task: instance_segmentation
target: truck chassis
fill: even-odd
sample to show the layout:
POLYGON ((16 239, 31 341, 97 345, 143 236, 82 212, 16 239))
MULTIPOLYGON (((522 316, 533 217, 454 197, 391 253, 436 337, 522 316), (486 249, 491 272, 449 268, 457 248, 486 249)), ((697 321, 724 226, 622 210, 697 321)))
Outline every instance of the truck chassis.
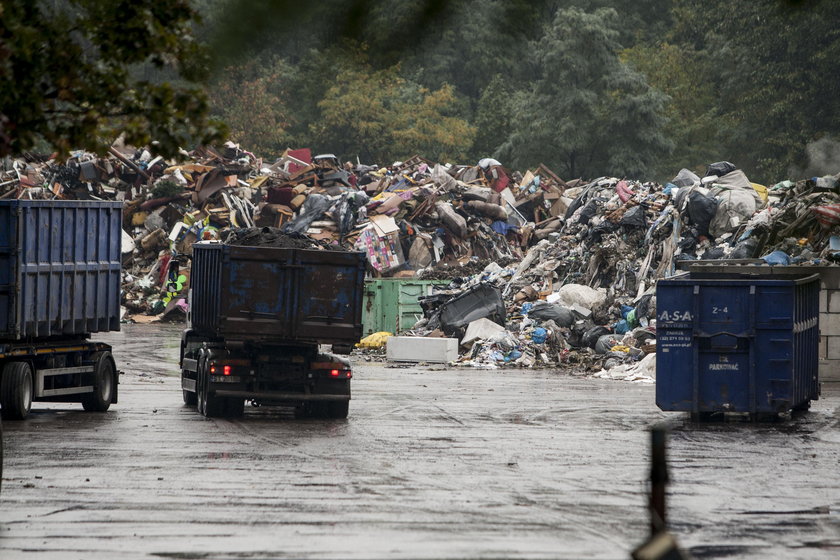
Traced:
POLYGON ((2 418, 8 420, 22 420, 28 416, 33 401, 52 402, 80 402, 86 411, 104 412, 118 400, 118 372, 108 344, 74 338, 27 343, 20 341, 0 343, 0 402, 2 418))
POLYGON ((298 417, 346 418, 349 412, 351 367, 348 361, 335 355, 318 352, 318 344, 290 344, 209 338, 189 329, 182 334, 181 351, 181 380, 184 403, 196 407, 201 414, 207 417, 237 417, 243 414, 245 401, 251 401, 255 405, 293 406, 298 417))

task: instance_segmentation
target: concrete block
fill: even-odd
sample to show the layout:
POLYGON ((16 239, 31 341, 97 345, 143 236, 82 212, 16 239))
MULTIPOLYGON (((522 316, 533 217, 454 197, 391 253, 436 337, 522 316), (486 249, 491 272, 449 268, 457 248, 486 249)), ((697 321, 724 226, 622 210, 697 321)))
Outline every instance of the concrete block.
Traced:
POLYGON ((420 337, 391 337, 387 339, 386 352, 387 361, 423 362, 436 363, 445 363, 456 360, 458 356, 458 339, 452 338, 420 337))
POLYGON ((840 360, 840 336, 830 336, 826 338, 826 359, 831 360, 840 360))
POLYGON ((828 267, 814 267, 815 272, 819 273, 821 282, 824 287, 831 290, 836 290, 840 289, 840 267, 832 266, 828 267))
POLYGON ((840 313, 819 313, 819 331, 822 336, 840 336, 840 313))
POLYGON ((819 309, 818 309, 820 313, 825 313, 829 311, 828 304, 828 290, 822 288, 819 293, 819 309))
POLYGON ((818 356, 821 360, 826 358, 827 354, 827 341, 828 337, 822 335, 819 340, 819 347, 818 356))
POLYGON ((584 318, 588 318, 592 314, 591 310, 585 307, 575 304, 574 304, 569 307, 573 311, 577 313, 584 318))
POLYGON ((464 346, 469 346, 475 341, 481 339, 486 340, 495 335, 506 330, 503 326, 499 325, 491 320, 486 318, 482 318, 471 322, 466 329, 464 337, 461 343, 464 346))
MULTIPOLYGON (((827 290, 827 311, 830 313, 840 313, 840 290, 827 290)), ((823 311, 822 307, 819 311, 823 311)))
POLYGON ((840 382, 840 360, 819 360, 819 378, 821 382, 840 382))

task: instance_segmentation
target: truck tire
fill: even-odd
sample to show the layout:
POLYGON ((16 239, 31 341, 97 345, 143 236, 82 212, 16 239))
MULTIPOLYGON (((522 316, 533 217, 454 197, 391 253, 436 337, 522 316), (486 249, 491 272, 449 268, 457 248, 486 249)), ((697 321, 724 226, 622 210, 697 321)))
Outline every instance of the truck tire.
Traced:
MULTIPOLYGON (((182 335, 180 347, 180 353, 179 364, 183 365, 183 361, 186 356, 186 348, 192 340, 192 331, 185 331, 182 335)), ((184 404, 188 406, 196 406, 198 401, 197 396, 197 391, 194 392, 182 389, 184 404)), ((181 378, 182 386, 184 380, 187 376, 187 372, 182 369, 181 372, 181 378)), ((190 357, 194 354, 191 352, 190 357)))
POLYGON ((116 383, 116 369, 110 352, 104 351, 93 355, 95 361, 94 370, 94 379, 93 392, 84 396, 81 401, 84 410, 91 412, 104 412, 108 410, 112 402, 116 383))
MULTIPOLYGON (((185 389, 182 389, 183 399, 185 405, 190 406, 197 406, 197 392, 189 391, 185 389)), ((186 373, 183 369, 181 372, 181 380, 182 386, 184 380, 186 377, 186 373)))
POLYGON ((0 404, 2 408, 2 418, 8 420, 22 420, 26 418, 31 408, 33 389, 33 379, 31 367, 27 362, 10 362, 3 367, 2 376, 0 380, 0 404))
POLYGON ((349 412, 349 401, 329 401, 324 403, 326 410, 326 417, 334 419, 346 419, 349 412))
POLYGON ((204 389, 204 369, 205 359, 202 352, 200 353, 198 359, 196 377, 196 391, 197 411, 203 416, 205 415, 206 395, 204 389))
POLYGON ((223 416, 226 410, 224 399, 209 394, 209 373, 207 370, 207 357, 202 357, 199 362, 198 373, 197 398, 198 410, 204 416, 209 418, 223 416))
POLYGON ((184 389, 182 391, 184 404, 188 406, 197 406, 197 394, 193 392, 184 389))

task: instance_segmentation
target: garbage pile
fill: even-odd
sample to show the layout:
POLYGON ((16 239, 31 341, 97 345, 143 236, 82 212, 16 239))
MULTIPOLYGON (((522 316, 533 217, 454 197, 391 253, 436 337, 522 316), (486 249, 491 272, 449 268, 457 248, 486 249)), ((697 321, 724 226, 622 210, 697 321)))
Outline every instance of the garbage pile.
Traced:
POLYGON ((419 336, 445 336, 459 339, 462 353, 456 365, 490 369, 501 367, 564 367, 582 373, 615 369, 611 375, 622 372, 621 378, 652 379, 652 359, 643 362, 643 371, 625 371, 655 352, 655 303, 653 285, 637 298, 613 287, 596 287, 575 283, 558 284, 558 258, 568 250, 548 240, 542 240, 529 250, 524 260, 516 266, 504 267, 491 263, 477 274, 454 281, 437 293, 421 299, 424 316, 407 334, 419 336))
POLYGON ((606 375, 647 377, 655 347, 655 282, 676 272, 679 261, 724 259, 785 265, 830 264, 840 262, 840 175, 782 182, 768 187, 751 182, 743 171, 727 161, 710 164, 703 178, 684 168, 667 184, 609 177, 564 180, 544 165, 522 173, 505 168, 499 161, 487 157, 473 165, 438 164, 418 156, 384 167, 344 162, 329 154, 313 156, 310 149, 287 150, 271 162, 228 142, 222 148, 203 147, 182 155, 181 161, 166 161, 149 149, 115 145, 105 157, 79 152, 62 161, 29 153, 0 164, 0 198, 52 199, 57 198, 120 200, 124 202, 124 263, 123 304, 132 321, 150 320, 184 313, 193 244, 201 239, 243 243, 297 242, 320 250, 357 250, 366 253, 370 276, 450 280, 447 289, 424 301, 425 317, 410 333, 421 336, 455 336, 463 348, 460 363, 476 367, 574 365, 576 369, 606 375))
POLYGON ((123 306, 134 321, 184 310, 192 244, 201 240, 225 240, 230 231, 245 228, 271 228, 313 240, 322 249, 360 250, 366 253, 371 276, 413 276, 422 270, 468 265, 476 258, 508 263, 522 259, 536 225, 561 211, 557 203, 566 184, 547 169, 521 177, 505 169, 496 160, 485 160, 474 166, 443 166, 417 156, 387 167, 341 164, 333 154, 313 155, 309 149, 287 150, 272 164, 228 141, 221 150, 206 146, 182 155, 181 161, 167 161, 147 148, 114 145, 105 157, 77 151, 64 161, 31 153, 4 161, 0 173, 2 198, 118 200, 124 202, 124 263, 123 306))
POLYGON ((189 281, 191 247, 199 240, 216 240, 244 244, 272 244, 271 239, 284 243, 299 238, 297 246, 344 250, 339 244, 331 244, 318 236, 311 238, 299 233, 315 214, 297 219, 294 212, 302 207, 311 192, 313 201, 337 184, 348 186, 346 179, 349 173, 341 169, 330 158, 311 158, 308 151, 288 151, 271 165, 229 141, 220 151, 206 146, 182 155, 181 161, 166 161, 149 150, 115 145, 104 158, 87 152, 76 152, 63 161, 32 154, 4 161, 0 173, 0 198, 110 200, 123 201, 123 287, 122 302, 127 316, 136 321, 148 321, 177 312, 175 318, 182 320, 189 281), (266 228, 257 238, 236 238, 240 231, 253 231, 266 228), (286 199, 284 189, 292 179, 299 192, 286 199), (277 235, 277 227, 289 226, 282 236, 277 235), (277 204, 278 195, 286 204, 277 204))
MULTIPOLYGON (((666 185, 603 177, 579 186, 565 188, 559 202, 566 211, 533 229, 533 243, 519 263, 491 263, 483 269, 456 276, 446 289, 423 301, 424 317, 409 333, 420 336, 447 336, 459 338, 462 352, 458 364, 481 368, 571 365, 574 371, 612 378, 652 382, 655 372, 656 328, 655 282, 674 273, 680 260, 728 260, 775 265, 835 265, 840 258, 838 177, 824 177, 795 182, 786 181, 769 188, 750 182, 743 172, 727 161, 710 165, 703 179, 685 168, 666 185)), ((424 277, 441 278, 431 273, 424 277)))

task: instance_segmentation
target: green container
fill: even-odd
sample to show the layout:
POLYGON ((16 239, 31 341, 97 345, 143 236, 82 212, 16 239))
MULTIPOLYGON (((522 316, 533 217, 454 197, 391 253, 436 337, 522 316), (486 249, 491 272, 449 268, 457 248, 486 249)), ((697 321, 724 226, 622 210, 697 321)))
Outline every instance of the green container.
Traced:
POLYGON ((423 315, 422 309, 419 303, 418 298, 432 294, 434 286, 445 286, 450 282, 437 280, 397 279, 389 279, 370 279, 365 281, 364 300, 362 318, 364 336, 377 332, 385 331, 395 333, 410 329, 423 315))

